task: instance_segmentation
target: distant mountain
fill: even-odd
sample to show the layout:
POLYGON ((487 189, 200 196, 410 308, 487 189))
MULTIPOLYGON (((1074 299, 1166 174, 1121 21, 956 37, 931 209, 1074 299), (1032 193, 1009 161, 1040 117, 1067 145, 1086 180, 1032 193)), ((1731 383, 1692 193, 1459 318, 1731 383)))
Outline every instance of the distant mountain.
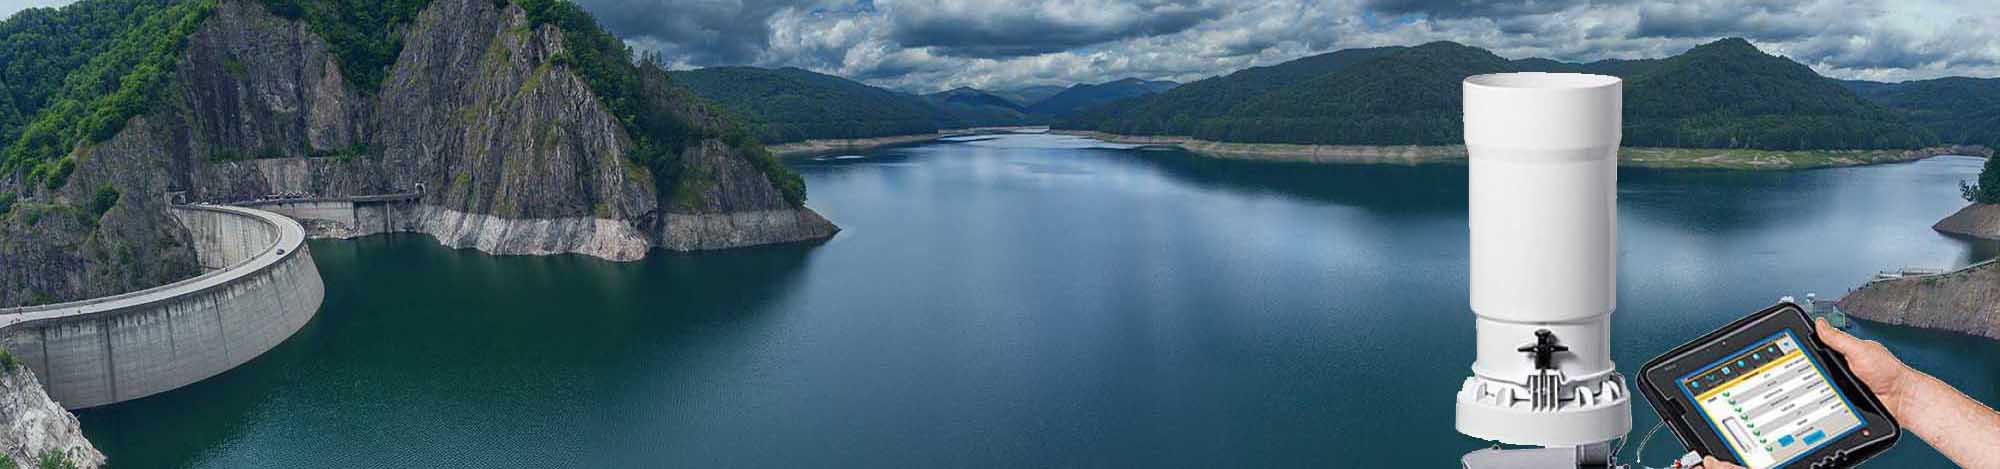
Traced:
POLYGON ((1127 78, 1120 80, 1098 84, 1077 84, 1027 107, 1026 111, 1032 115, 1059 117, 1066 117, 1078 111, 1116 101, 1163 92, 1180 85, 1171 81, 1148 81, 1135 78, 1127 78))
POLYGON ((1949 143, 1972 144, 2000 147, 2000 79, 1952 77, 1896 83, 1886 83, 1863 81, 1848 81, 1842 83, 1865 99, 1907 113, 1913 121, 1937 133, 1942 140, 1949 143))
POLYGON ((1820 76, 1804 65, 1764 53, 1742 39, 1724 39, 1663 60, 1610 60, 1579 64, 1540 59, 1506 60, 1481 49, 1445 42, 1414 46, 1345 50, 1190 83, 1161 94, 1128 100, 1083 112, 1057 123, 1057 127, 1145 135, 1188 135, 1207 140, 1265 143, 1336 144, 1454 144, 1462 141, 1460 82, 1467 75, 1519 71, 1585 72, 1617 75, 1626 79, 1626 144, 1636 146, 1796 149, 1909 148, 1937 143, 1936 135, 1910 123, 1902 114, 1862 100, 1838 82, 1820 76))
POLYGON ((1696 47, 1680 55, 1664 59, 1643 73, 1627 77, 1625 143, 1636 146, 1723 148, 1800 149, 1909 148, 1937 144, 1934 133, 1910 124, 1904 116, 1863 100, 1835 80, 1822 77, 1808 67, 1785 58, 1765 54, 1743 39, 1729 38, 1696 47))
POLYGON ((941 128, 959 128, 1022 125, 1032 122, 1023 107, 1006 99, 984 91, 967 87, 959 87, 951 90, 920 96, 938 110, 936 120, 941 128))
POLYGON ((837 77, 794 68, 768 69, 749 67, 716 67, 669 73, 674 80, 697 94, 717 103, 749 123, 760 140, 767 143, 793 142, 810 139, 859 138, 931 133, 939 128, 938 111, 925 100, 837 77))
POLYGON ((991 106, 1016 111, 1023 111, 1024 107, 1002 97, 978 89, 967 87, 961 87, 950 90, 926 95, 923 97, 942 103, 972 106, 991 106))
POLYGON ((1299 59, 1271 66, 1248 68, 1225 76, 1206 79, 1182 85, 1164 93, 1115 103, 1076 114, 1056 124, 1060 127, 1101 130, 1114 133, 1148 135, 1195 135, 1194 128, 1202 121, 1221 118, 1244 101, 1282 87, 1333 72, 1355 63, 1363 62, 1406 49, 1402 46, 1343 50, 1299 59))
POLYGON ((1067 89, 1067 87, 1051 85, 1041 85, 1039 86, 1030 86, 991 91, 989 93, 1006 99, 1015 104, 1024 108, 1031 106, 1067 89))

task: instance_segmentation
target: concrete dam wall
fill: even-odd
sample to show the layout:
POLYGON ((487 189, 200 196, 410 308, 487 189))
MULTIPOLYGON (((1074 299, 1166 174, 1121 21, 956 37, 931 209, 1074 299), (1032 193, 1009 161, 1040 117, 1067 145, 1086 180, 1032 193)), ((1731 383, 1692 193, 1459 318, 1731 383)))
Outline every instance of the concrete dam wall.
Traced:
POLYGON ((294 219, 303 225, 309 238, 349 239, 385 233, 418 231, 417 193, 376 196, 274 200, 248 202, 237 205, 273 212, 294 219))
POLYGON ((315 315, 324 297, 324 286, 305 242, 305 229, 296 221, 265 211, 225 206, 182 206, 171 209, 192 237, 200 263, 207 272, 194 278, 141 291, 81 301, 0 311, 0 340, 17 359, 34 370, 51 398, 69 409, 87 408, 135 399, 175 389, 227 371, 268 351, 300 329, 315 315))

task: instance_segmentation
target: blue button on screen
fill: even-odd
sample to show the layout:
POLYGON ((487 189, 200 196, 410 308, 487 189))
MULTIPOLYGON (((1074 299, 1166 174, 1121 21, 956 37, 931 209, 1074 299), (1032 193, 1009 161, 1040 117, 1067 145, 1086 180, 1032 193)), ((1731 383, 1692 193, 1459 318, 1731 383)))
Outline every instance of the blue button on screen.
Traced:
POLYGON ((1803 438, 1803 443, 1806 445, 1812 445, 1824 439, 1826 435, 1823 431, 1816 430, 1812 433, 1807 435, 1803 438))
POLYGON ((1795 441, 1793 437, 1789 435, 1779 437, 1778 442, 1780 447, 1787 447, 1795 441))

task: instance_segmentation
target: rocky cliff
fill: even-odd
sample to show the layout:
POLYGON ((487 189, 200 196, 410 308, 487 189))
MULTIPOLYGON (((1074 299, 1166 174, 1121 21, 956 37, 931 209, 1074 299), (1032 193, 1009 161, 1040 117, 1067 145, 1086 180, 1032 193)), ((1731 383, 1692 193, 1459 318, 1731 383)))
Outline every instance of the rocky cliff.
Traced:
POLYGON ((10 365, 0 372, 0 454, 10 459, 19 467, 36 467, 43 458, 64 459, 81 468, 94 468, 105 464, 106 458, 82 435, 77 418, 50 399, 37 382, 34 373, 25 366, 10 365))
POLYGON ((732 125, 709 105, 672 86, 663 72, 640 70, 635 81, 648 84, 648 110, 673 116, 699 138, 673 149, 676 158, 661 168, 634 163, 635 137, 572 65, 576 51, 559 26, 534 22, 520 6, 491 0, 434 0, 400 32, 403 45, 378 89, 363 89, 349 81, 331 47, 304 21, 280 17, 253 0, 220 0, 186 41, 159 100, 110 139, 77 147, 75 171, 58 187, 44 189, 18 174, 0 175, 0 196, 18 194, 11 210, 0 207, 0 279, 0 306, 66 301, 150 287, 197 274, 187 236, 165 213, 167 193, 182 193, 191 201, 230 202, 289 192, 334 198, 423 190, 417 208, 398 227, 432 235, 444 244, 502 254, 578 253, 619 261, 640 259, 653 247, 681 250, 715 249, 826 238, 838 228, 778 189, 756 143, 726 144, 732 125))
POLYGON ((2000 263, 1990 262, 1981 265, 1942 275, 1879 281, 1868 284, 1842 298, 1838 304, 1841 310, 1855 317, 1885 323, 1948 330, 2000 339, 2000 263))

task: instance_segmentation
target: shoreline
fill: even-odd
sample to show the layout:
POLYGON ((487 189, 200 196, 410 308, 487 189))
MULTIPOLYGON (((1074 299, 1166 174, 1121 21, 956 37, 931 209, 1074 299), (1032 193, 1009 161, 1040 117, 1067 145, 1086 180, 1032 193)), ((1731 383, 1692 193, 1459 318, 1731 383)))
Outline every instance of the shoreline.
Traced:
POLYGON ((983 127, 956 129, 942 129, 934 133, 845 139, 811 139, 803 141, 766 145, 766 149, 776 156, 782 158, 819 155, 839 152, 862 151, 885 147, 923 143, 950 137, 1003 133, 1027 130, 1047 129, 1045 126, 1006 126, 1002 127, 983 127))
MULTIPOLYGON (((1954 145, 1911 150, 1833 150, 1777 151, 1769 150, 1621 147, 1619 154, 1620 166, 1671 169, 1787 170, 1856 166, 1908 162, 1943 155, 1993 156, 1993 149, 1974 145, 1954 145)), ((1090 138, 1112 143, 1179 148, 1206 157, 1237 160, 1328 164, 1420 164, 1462 162, 1466 157, 1464 145, 1406 145, 1388 146, 1237 143, 1209 141, 1183 136, 1138 136, 1074 130, 1051 130, 1050 133, 1090 138)))
POLYGON ((1993 302, 2000 290, 1993 287, 2000 284, 2000 260, 1990 260, 1939 274, 1870 281, 1838 300, 1840 310, 1855 318, 1882 323, 1954 332, 2000 340, 2000 303, 1993 302))
POLYGON ((1933 230, 1947 234, 1989 240, 2000 240, 2000 205, 1979 204, 1974 203, 1933 225, 1933 230))

